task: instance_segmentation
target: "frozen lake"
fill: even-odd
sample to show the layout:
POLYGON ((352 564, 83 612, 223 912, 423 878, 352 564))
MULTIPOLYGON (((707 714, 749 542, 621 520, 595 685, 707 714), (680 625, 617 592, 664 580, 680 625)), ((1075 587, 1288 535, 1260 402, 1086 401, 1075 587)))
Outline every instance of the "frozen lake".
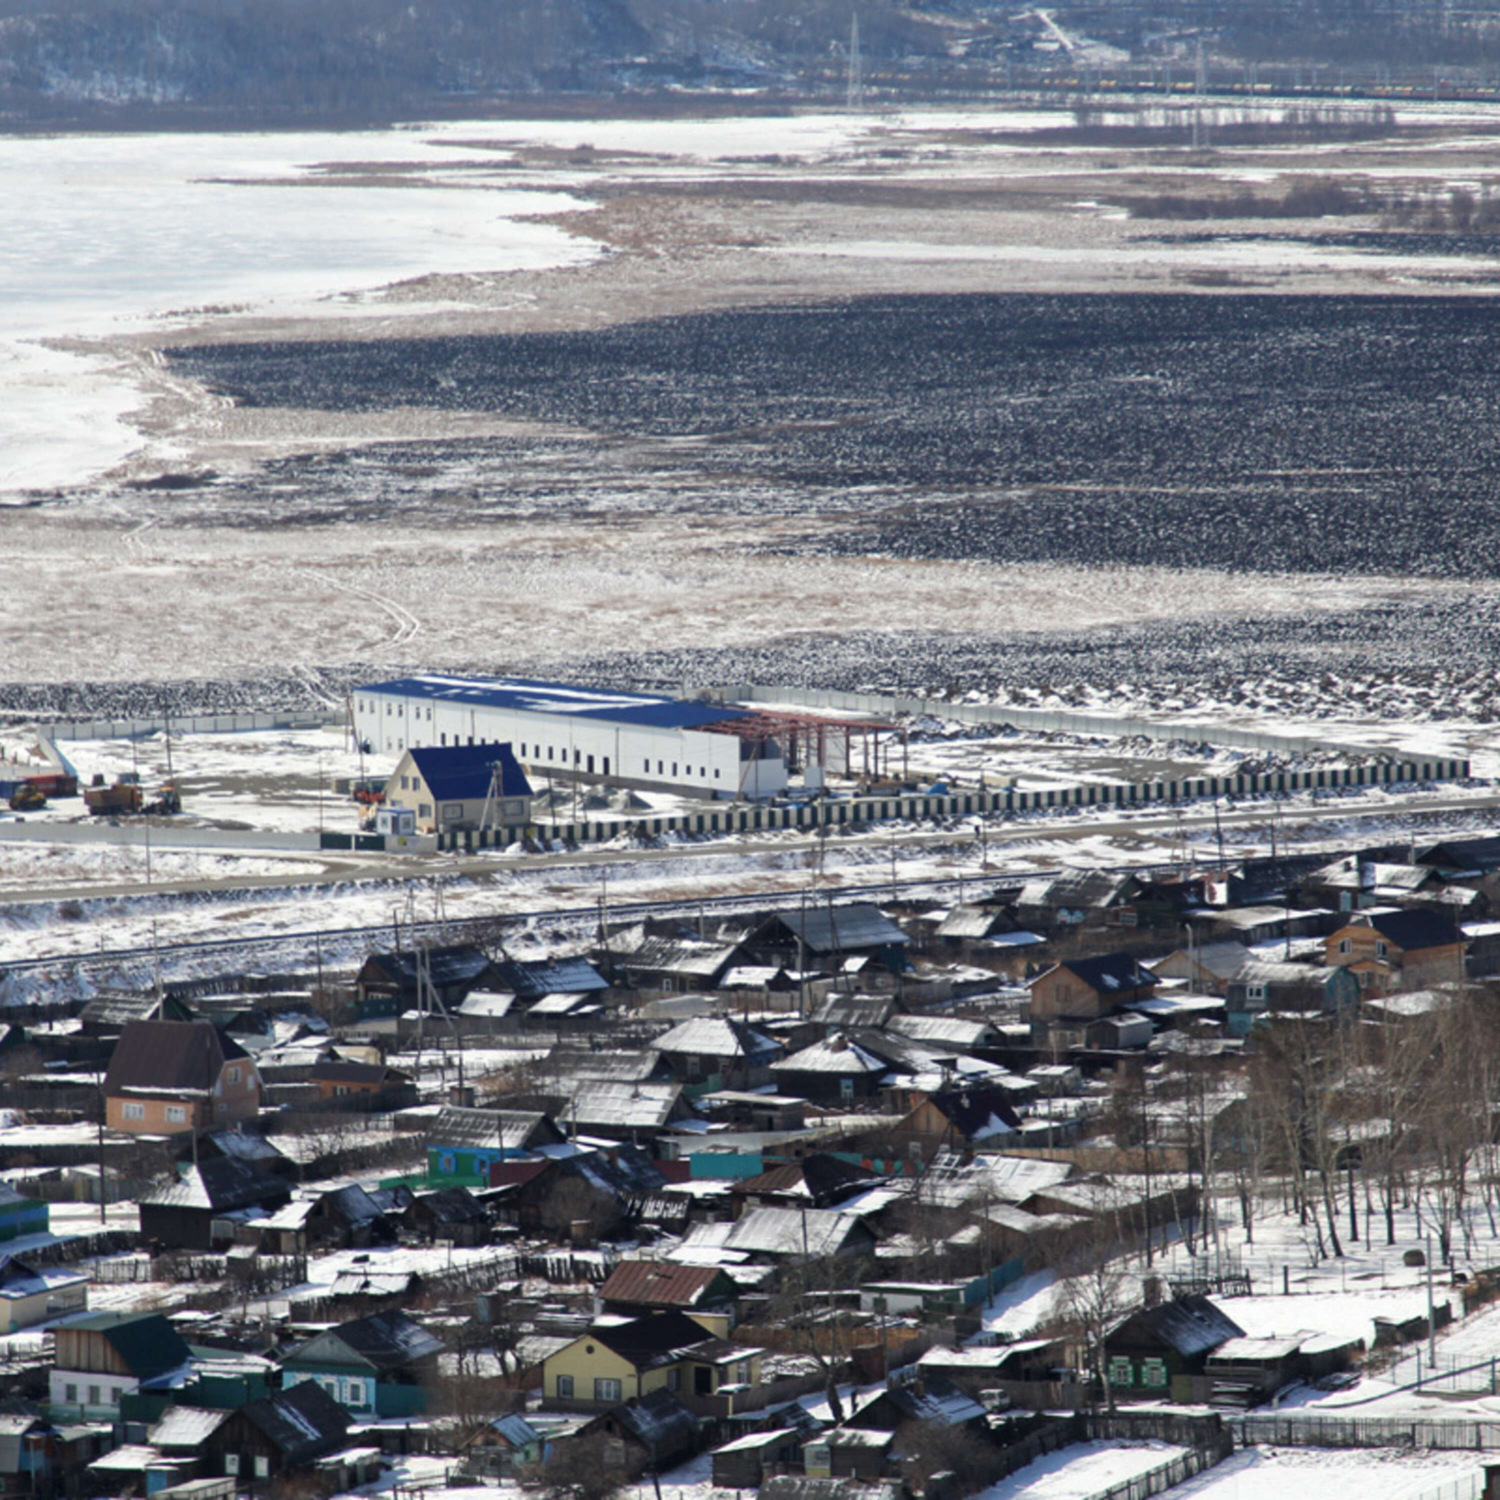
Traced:
POLYGON ((552 226, 522 219, 579 206, 569 195, 496 184, 505 154, 447 144, 426 132, 398 129, 364 133, 0 138, 0 197, 7 205, 6 234, 0 238, 0 492, 77 482, 121 459, 139 440, 125 419, 139 398, 107 358, 45 349, 38 340, 101 336, 202 320, 206 312, 340 316, 360 294, 420 274, 530 270, 582 261, 597 248, 552 226), (364 163, 382 163, 383 178, 365 181, 359 170, 364 163))

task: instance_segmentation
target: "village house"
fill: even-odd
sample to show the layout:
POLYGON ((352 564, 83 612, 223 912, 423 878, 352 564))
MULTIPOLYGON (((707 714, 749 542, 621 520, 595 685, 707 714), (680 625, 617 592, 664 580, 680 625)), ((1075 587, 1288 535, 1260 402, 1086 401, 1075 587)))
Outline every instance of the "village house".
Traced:
POLYGON ((317 1087, 320 1100, 336 1104, 341 1102, 373 1111, 390 1111, 416 1103, 419 1097, 412 1074, 382 1063, 362 1063, 335 1058, 321 1059, 314 1064, 308 1078, 317 1087))
POLYGON ((1105 1347, 1108 1380, 1116 1392, 1161 1399, 1169 1394, 1174 1377, 1201 1374, 1210 1355, 1229 1340, 1244 1338, 1244 1330, 1205 1296, 1188 1296, 1141 1309, 1120 1321, 1106 1336, 1105 1347))
POLYGON ((1456 921, 1447 914, 1424 909, 1382 911, 1368 910, 1354 916, 1324 940, 1325 963, 1349 969, 1355 974, 1362 991, 1374 994, 1461 982, 1464 977, 1465 939, 1456 921))
POLYGON ((0 1256, 0 1334, 6 1334, 54 1318, 86 1310, 88 1303, 89 1276, 85 1273, 60 1267, 34 1267, 13 1256, 0 1256))
POLYGON ((605 1461, 627 1473, 646 1471, 658 1472, 695 1453, 700 1445, 699 1420, 674 1391, 658 1388, 635 1400, 626 1402, 594 1418, 578 1431, 579 1439, 601 1434, 606 1438, 605 1461))
POLYGON ((54 1421, 111 1422, 119 1419, 122 1398, 186 1369, 191 1352, 166 1317, 156 1312, 118 1313, 100 1312, 61 1325, 54 1331, 55 1355, 49 1378, 49 1404, 54 1421))
POLYGON ((167 1248, 209 1250, 231 1243, 235 1239, 236 1222, 268 1215, 290 1202, 291 1188, 284 1178, 269 1176, 239 1158, 217 1157, 181 1169, 179 1180, 152 1189, 139 1199, 140 1228, 143 1238, 167 1248))
POLYGON ((721 1336, 730 1330, 739 1286, 721 1267, 681 1265, 670 1262, 628 1259, 618 1262, 597 1293, 604 1313, 633 1318, 660 1311, 680 1311, 694 1315, 708 1330, 721 1336))
POLYGON ((533 1152, 540 1146, 560 1144, 565 1137, 550 1115, 538 1110, 492 1109, 443 1106, 427 1131, 427 1163, 429 1180, 464 1185, 492 1186, 491 1169, 496 1163, 533 1152))
POLYGON ((361 1019, 398 1016, 402 1012, 421 1003, 426 995, 453 1011, 474 988, 504 988, 497 980, 497 967, 482 950, 464 944, 373 953, 366 958, 355 979, 358 1012, 361 1019))
POLYGON ((1156 992, 1161 980, 1129 954, 1115 953, 1093 958, 1071 960, 1056 964, 1028 984, 1030 1017, 1034 1023, 1066 1018, 1091 1020, 1105 1016, 1129 1000, 1147 998, 1156 992))
POLYGON ((437 1373, 438 1359, 445 1347, 442 1341, 400 1311, 390 1310, 338 1325, 297 1346, 283 1359, 284 1387, 289 1390, 302 1381, 316 1381, 331 1397, 357 1417, 412 1417, 426 1409, 429 1387, 437 1373))
POLYGON ((492 827, 519 827, 530 823, 534 792, 510 744, 491 744, 413 747, 404 752, 385 786, 385 806, 413 812, 418 831, 428 833, 492 827))
POLYGON ((207 1021, 182 1022, 147 1020, 130 1022, 123 1031, 111 1057, 105 1079, 106 1123, 112 1129, 140 1134, 169 1135, 221 1126, 258 1115, 261 1106, 261 1078, 255 1064, 244 1048, 207 1021))
POLYGON ((714 1396, 724 1385, 757 1386, 761 1383, 761 1350, 728 1345, 688 1314, 676 1310, 645 1315, 622 1323, 598 1323, 544 1359, 542 1366, 543 1397, 583 1407, 608 1407, 638 1398, 658 1389, 701 1397, 714 1396))
POLYGON ((245 1486, 305 1470, 317 1460, 340 1449, 346 1443, 351 1414, 314 1381, 306 1381, 231 1411, 202 1441, 202 1453, 209 1473, 232 1476, 245 1486))
POLYGON ((686 1084, 745 1090, 770 1082, 769 1065, 783 1054, 780 1042, 749 1025, 723 1016, 689 1017, 656 1039, 654 1045, 672 1069, 673 1077, 686 1084))

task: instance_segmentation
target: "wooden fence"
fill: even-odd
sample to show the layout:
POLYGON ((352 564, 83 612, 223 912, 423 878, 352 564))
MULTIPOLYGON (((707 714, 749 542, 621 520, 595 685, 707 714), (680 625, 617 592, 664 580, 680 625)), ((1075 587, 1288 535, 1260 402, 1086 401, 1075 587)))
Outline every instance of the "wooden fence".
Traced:
POLYGON ((1500 1451, 1500 1420, 1485 1421, 1449 1419, 1418 1420, 1291 1413, 1255 1413, 1228 1418, 1228 1424, 1241 1446, 1272 1445, 1336 1448, 1405 1448, 1415 1450, 1500 1451))
POLYGON ((708 810, 667 816, 458 831, 437 835, 439 849, 465 852, 508 845, 531 834, 575 844, 603 842, 624 836, 651 839, 673 834, 701 836, 777 831, 850 828, 888 821, 936 821, 997 814, 1005 815, 1070 807, 1123 808, 1169 804, 1224 795, 1238 797, 1380 785, 1462 780, 1471 774, 1468 759, 1436 758, 1430 760, 1377 763, 1307 770, 1185 778, 1143 783, 1086 784, 1032 791, 1007 788, 950 795, 899 795, 762 806, 708 804, 708 810))

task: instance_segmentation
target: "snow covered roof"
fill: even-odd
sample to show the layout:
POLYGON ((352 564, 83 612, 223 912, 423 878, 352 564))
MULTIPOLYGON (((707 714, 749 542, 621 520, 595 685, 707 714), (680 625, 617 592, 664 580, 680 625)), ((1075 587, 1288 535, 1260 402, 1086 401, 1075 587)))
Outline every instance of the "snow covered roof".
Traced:
POLYGON ((719 1058, 764 1058, 781 1050, 780 1044, 770 1037, 744 1024, 725 1017, 701 1016, 684 1020, 656 1039, 654 1045, 659 1051, 719 1058))
POLYGON ((826 1210, 761 1207, 747 1210, 730 1228, 723 1245, 728 1249, 745 1253, 794 1257, 823 1258, 837 1254, 852 1236, 861 1232, 861 1221, 857 1215, 826 1210))
POLYGON ((817 1042, 771 1065, 771 1072, 788 1074, 817 1073, 836 1075, 856 1075, 879 1074, 889 1071, 890 1063, 866 1050, 842 1035, 817 1042))
POLYGON ((191 1406, 171 1406, 148 1432, 148 1442, 159 1448, 196 1448, 209 1438, 232 1414, 231 1410, 198 1408, 191 1406))

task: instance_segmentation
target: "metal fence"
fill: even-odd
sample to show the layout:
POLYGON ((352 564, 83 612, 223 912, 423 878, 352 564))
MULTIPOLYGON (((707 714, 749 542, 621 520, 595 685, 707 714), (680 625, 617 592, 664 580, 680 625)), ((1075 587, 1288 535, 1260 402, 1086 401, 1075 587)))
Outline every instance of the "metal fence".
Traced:
POLYGON ((1012 787, 947 795, 902 794, 779 805, 707 804, 707 810, 676 815, 491 828, 437 834, 438 848, 449 851, 504 847, 524 837, 538 835, 570 843, 604 842, 624 836, 646 839, 675 834, 698 836, 793 830, 832 830, 885 822, 958 820, 981 815, 1008 815, 1066 808, 1138 808, 1227 795, 1242 796, 1458 780, 1471 773, 1468 759, 1437 758, 1306 770, 1182 778, 1139 783, 1088 783, 1027 792, 1012 787))
POLYGON ((1475 1470, 1408 1497, 1405 1500, 1478 1500, 1486 1493, 1486 1478, 1483 1469, 1475 1470))
POLYGON ((1398 1357, 1381 1372, 1381 1378, 1399 1387, 1406 1386, 1447 1395, 1475 1396, 1500 1394, 1500 1354, 1480 1356, 1474 1354, 1458 1355, 1439 1353, 1435 1361, 1429 1358, 1425 1348, 1418 1346, 1411 1354, 1398 1357))

